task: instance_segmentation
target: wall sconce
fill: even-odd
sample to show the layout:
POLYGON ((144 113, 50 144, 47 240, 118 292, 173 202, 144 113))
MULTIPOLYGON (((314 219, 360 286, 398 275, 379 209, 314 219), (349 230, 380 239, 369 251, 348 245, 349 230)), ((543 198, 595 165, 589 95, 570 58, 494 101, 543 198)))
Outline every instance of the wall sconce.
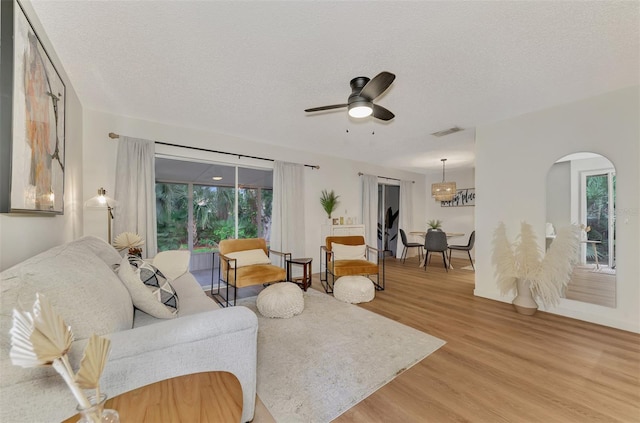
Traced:
POLYGON ((118 205, 117 201, 107 196, 106 195, 106 190, 102 187, 97 191, 97 195, 91 198, 84 203, 84 208, 99 208, 103 209, 106 208, 107 212, 108 228, 108 242, 110 245, 112 241, 111 234, 111 222, 114 217, 112 210, 118 205))
POLYGON ((437 201, 449 201, 453 200, 456 194, 456 182, 445 182, 445 163, 447 159, 441 159, 443 166, 443 179, 441 183, 436 183, 432 184, 432 197, 437 201))

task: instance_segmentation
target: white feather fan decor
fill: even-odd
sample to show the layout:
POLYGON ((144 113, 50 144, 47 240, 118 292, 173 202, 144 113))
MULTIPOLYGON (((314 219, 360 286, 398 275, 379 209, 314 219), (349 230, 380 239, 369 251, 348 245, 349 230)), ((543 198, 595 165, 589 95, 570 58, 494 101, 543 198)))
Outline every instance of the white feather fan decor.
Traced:
POLYGON ((110 343, 108 339, 93 335, 85 349, 78 374, 74 374, 67 355, 74 339, 71 329, 43 295, 38 293, 31 312, 13 310, 13 324, 10 330, 11 341, 10 358, 13 364, 27 368, 31 367, 52 366, 63 378, 81 407, 86 408, 90 407, 90 401, 83 389, 95 389, 99 398, 99 380, 107 360, 110 343))
POLYGON ((573 225, 559 229, 556 237, 544 257, 542 251, 539 247, 532 226, 525 222, 521 222, 521 231, 513 245, 508 241, 505 225, 501 222, 494 232, 492 262, 495 267, 495 273, 500 291, 504 296, 516 288, 516 279, 529 280, 533 296, 540 300, 547 308, 558 305, 559 301, 563 296, 567 285, 571 277, 579 246, 580 227, 573 225))
POLYGON ((144 242, 141 237, 137 233, 129 232, 123 232, 116 237, 114 241, 113 246, 120 251, 126 249, 138 248, 142 246, 144 242))

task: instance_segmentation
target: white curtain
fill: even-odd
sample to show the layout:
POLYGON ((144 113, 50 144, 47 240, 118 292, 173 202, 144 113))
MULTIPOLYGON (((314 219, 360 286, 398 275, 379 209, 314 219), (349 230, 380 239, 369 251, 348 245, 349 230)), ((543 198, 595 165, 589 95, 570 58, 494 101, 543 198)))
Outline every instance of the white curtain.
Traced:
POLYGON ((377 236, 378 214, 378 180, 377 176, 364 174, 361 178, 362 180, 362 222, 365 226, 365 242, 372 247, 377 248, 377 236))
POLYGON ((273 182, 272 221, 270 243, 271 248, 277 251, 288 252, 292 253, 292 257, 305 257, 305 246, 304 197, 304 166, 300 164, 289 163, 274 161, 273 182))
POLYGON ((114 230, 114 236, 126 231, 139 234, 144 241, 143 250, 143 257, 154 257, 157 251, 156 203, 155 196, 155 143, 152 141, 121 136, 118 145, 116 168, 116 181, 114 198, 120 203, 115 209, 114 230))
MULTIPOLYGON (((400 181, 400 193, 399 216, 398 228, 404 230, 407 236, 413 227, 412 211, 413 211, 413 181, 400 181)), ((396 252, 396 257, 401 259, 403 248, 401 240, 398 241, 396 252)), ((398 238, 400 238, 400 234, 398 234, 398 238)))

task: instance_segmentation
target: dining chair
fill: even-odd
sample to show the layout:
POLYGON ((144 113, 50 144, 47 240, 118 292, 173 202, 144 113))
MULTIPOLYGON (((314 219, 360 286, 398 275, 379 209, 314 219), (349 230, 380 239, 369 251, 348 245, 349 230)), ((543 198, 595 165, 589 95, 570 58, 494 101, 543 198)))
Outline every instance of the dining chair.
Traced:
POLYGON ((404 230, 400 229, 401 240, 403 245, 403 251, 401 256, 403 264, 405 262, 408 249, 411 248, 418 248, 418 255, 420 262, 422 259, 422 252, 424 247, 422 243, 412 242, 408 242, 406 234, 404 230))
POLYGON ((439 252, 442 254, 444 266, 446 271, 448 272, 448 265, 446 256, 446 252, 448 248, 447 237, 445 232, 441 231, 431 231, 426 233, 424 246, 425 252, 425 261, 424 259, 425 272, 427 266, 429 254, 433 252, 439 252))
POLYGON ((472 259, 470 254, 470 250, 473 248, 475 240, 475 231, 472 231, 472 232, 469 238, 467 245, 452 245, 448 246, 449 252, 449 262, 451 262, 451 258, 452 250, 462 251, 466 251, 467 253, 472 267, 475 271, 475 267, 472 259))

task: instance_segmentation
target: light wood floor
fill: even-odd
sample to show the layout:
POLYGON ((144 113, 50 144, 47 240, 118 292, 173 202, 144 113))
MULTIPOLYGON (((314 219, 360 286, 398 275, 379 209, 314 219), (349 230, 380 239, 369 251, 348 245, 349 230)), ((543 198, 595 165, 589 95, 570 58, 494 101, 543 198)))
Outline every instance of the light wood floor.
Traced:
POLYGON ((376 299, 363 307, 443 339, 447 344, 418 364, 405 372, 343 415, 337 422, 388 421, 472 421, 477 422, 514 421, 574 422, 605 421, 640 422, 640 335, 630 333, 541 312, 532 317, 516 314, 511 305, 473 296, 473 272, 455 269, 448 273, 436 265, 428 267, 426 273, 412 265, 388 260, 387 290, 377 293, 376 299))
MULTIPOLYGON (((469 262, 453 260, 454 269, 447 273, 435 259, 426 271, 418 268, 414 257, 404 264, 394 259, 387 260, 387 290, 376 293, 376 299, 362 307, 445 340, 447 344, 396 378, 338 418, 338 422, 640 422, 640 335, 541 312, 533 316, 518 315, 509 304, 473 297, 473 272, 460 269, 469 262)), ((271 417, 264 407, 260 407, 254 422, 270 421, 271 417)), ((316 274, 312 287, 322 290, 316 274)))
POLYGON ((616 274, 603 267, 597 270, 591 265, 579 265, 574 267, 573 273, 570 281, 568 284, 565 297, 569 299, 600 305, 607 307, 616 307, 616 274))
MULTIPOLYGON (((640 335, 538 311, 534 316, 524 316, 516 313, 512 305, 473 296, 474 272, 462 269, 469 261, 453 258, 454 269, 448 272, 434 259, 426 271, 417 267, 417 258, 412 258, 404 264, 394 259, 387 259, 386 291, 378 292, 374 301, 359 306, 445 340, 447 344, 403 373, 335 420, 339 423, 364 422, 619 422, 640 422, 640 335)), ((254 423, 270 423, 275 421, 258 398, 254 423)), ((313 277, 313 288, 323 291, 316 273, 313 277)), ((257 295, 247 291, 239 296, 257 295)))

